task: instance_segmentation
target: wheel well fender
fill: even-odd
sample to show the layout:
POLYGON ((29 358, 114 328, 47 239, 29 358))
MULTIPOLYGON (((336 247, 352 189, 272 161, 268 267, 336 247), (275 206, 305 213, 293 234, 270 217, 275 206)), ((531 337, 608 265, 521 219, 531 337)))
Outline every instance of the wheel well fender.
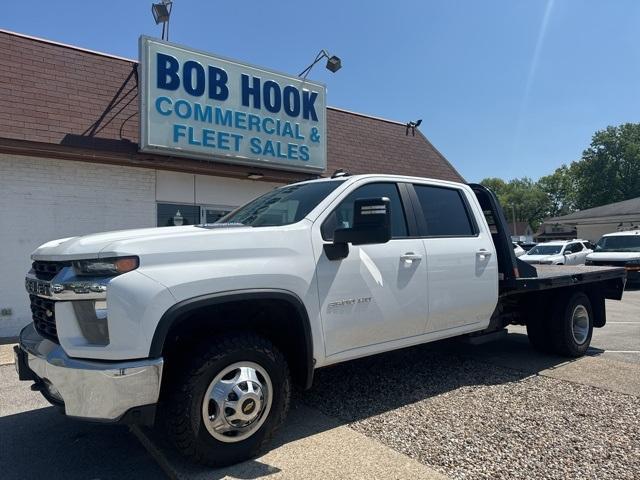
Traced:
POLYGON ((155 358, 166 355, 171 346, 169 345, 176 334, 195 328, 198 333, 221 333, 226 331, 251 330, 263 335, 282 350, 288 362, 295 383, 304 388, 310 388, 313 378, 314 363, 312 331, 307 311, 301 299, 293 292, 277 289, 255 289, 223 292, 198 296, 178 302, 167 310, 162 316, 155 330, 150 347, 149 356, 155 358), (226 318, 235 314, 241 318, 226 318), (266 317, 261 321, 255 318, 260 316, 266 317))

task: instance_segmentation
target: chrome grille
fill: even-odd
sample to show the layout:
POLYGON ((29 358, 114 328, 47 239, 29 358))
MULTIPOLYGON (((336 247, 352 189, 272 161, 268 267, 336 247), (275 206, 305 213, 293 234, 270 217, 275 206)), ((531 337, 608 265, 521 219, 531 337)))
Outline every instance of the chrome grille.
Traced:
POLYGON ((33 295, 29 295, 33 322, 38 333, 44 337, 58 343, 57 331, 55 317, 55 302, 51 300, 46 299, 33 295))

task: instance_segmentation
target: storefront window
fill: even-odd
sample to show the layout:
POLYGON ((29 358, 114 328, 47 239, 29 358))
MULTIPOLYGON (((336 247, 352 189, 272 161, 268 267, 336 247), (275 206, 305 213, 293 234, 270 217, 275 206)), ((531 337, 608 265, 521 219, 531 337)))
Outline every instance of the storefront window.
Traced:
POLYGON ((232 210, 228 208, 203 207, 202 214, 202 223, 209 224, 214 223, 229 213, 232 210))
POLYGON ((157 203, 157 226, 161 227, 166 226, 196 225, 201 223, 201 211, 199 206, 180 204, 175 204, 157 203))
POLYGON ((210 224, 214 223, 232 211, 232 207, 209 206, 197 205, 159 203, 157 203, 157 227, 205 224, 210 224))

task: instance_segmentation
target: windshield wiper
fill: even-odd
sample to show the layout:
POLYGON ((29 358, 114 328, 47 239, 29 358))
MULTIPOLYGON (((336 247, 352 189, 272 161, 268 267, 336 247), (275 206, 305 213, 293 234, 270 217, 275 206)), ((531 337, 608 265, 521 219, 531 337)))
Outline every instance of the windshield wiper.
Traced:
POLYGON ((208 229, 225 228, 243 227, 247 226, 242 223, 238 222, 230 222, 228 223, 218 223, 204 224, 200 224, 196 225, 197 227, 202 228, 208 229))

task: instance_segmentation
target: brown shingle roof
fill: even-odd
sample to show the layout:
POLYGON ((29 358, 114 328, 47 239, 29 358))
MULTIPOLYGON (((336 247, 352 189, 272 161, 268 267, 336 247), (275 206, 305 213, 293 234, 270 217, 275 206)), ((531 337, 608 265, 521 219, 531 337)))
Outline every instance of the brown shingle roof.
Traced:
MULTIPOLYGON (((0 30, 0 121, 0 149, 17 153, 28 143, 30 149, 42 155, 93 161, 102 161, 234 176, 245 176, 247 168, 211 162, 138 153, 139 118, 138 113, 137 62, 0 30)), ((405 135, 405 126, 401 123, 379 119, 330 107, 327 111, 328 174, 341 167, 353 173, 377 173, 406 174, 458 181, 464 181, 460 175, 419 131, 415 137, 405 135)), ((302 174, 271 171, 264 178, 287 180, 306 177, 302 174)))

